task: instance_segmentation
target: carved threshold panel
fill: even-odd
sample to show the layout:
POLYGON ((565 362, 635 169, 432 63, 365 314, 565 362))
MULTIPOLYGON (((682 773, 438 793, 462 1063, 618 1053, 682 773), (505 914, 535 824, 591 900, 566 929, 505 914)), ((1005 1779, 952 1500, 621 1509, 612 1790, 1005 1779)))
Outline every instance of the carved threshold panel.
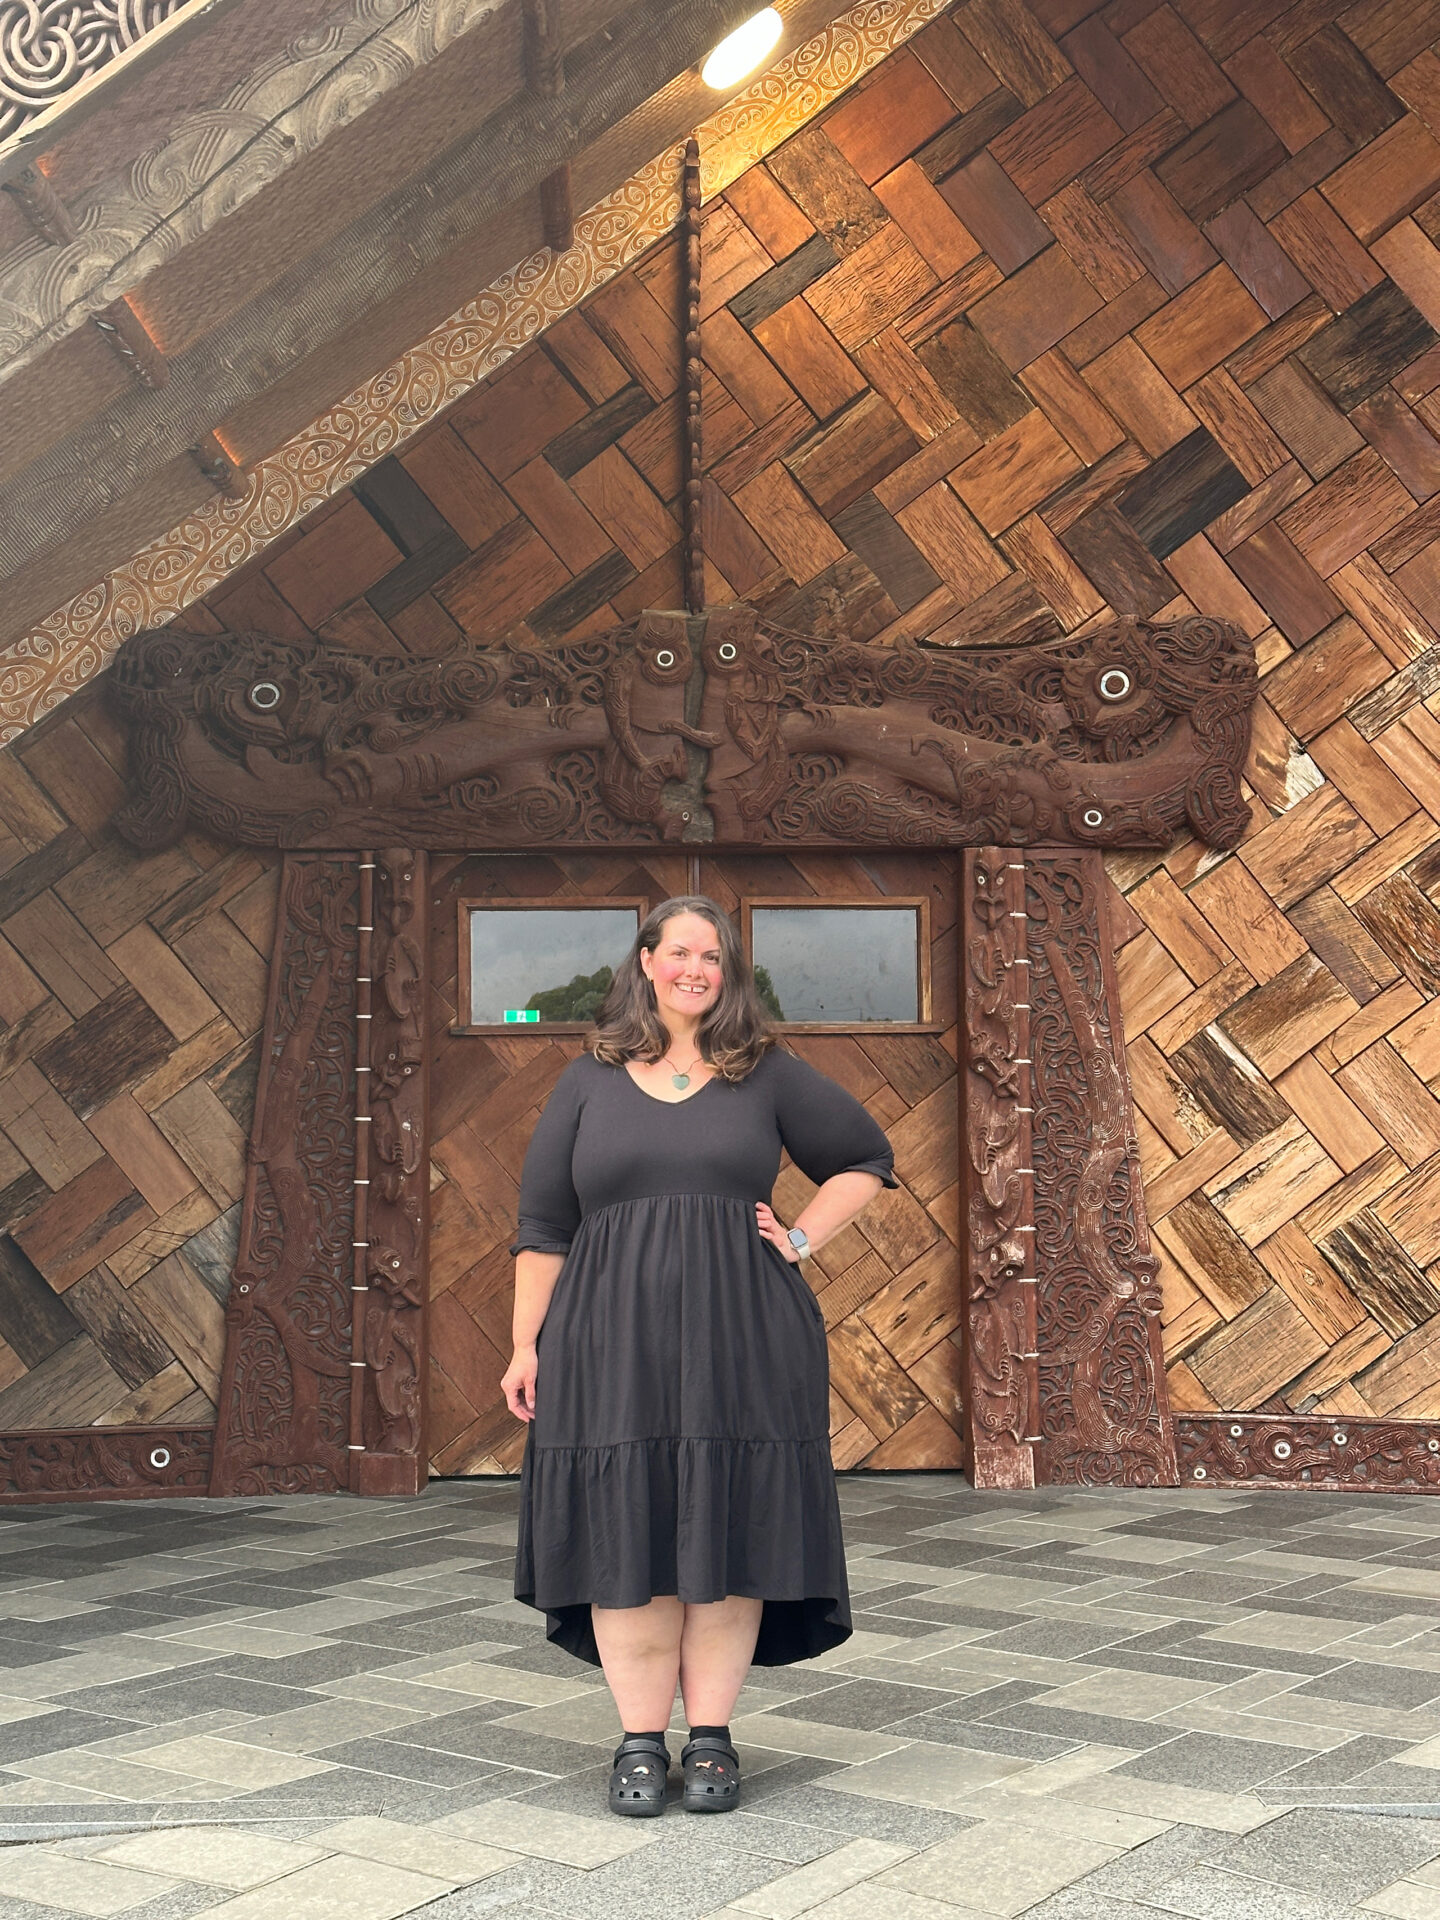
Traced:
POLYGON ((97 1427, 0 1434, 0 1504, 204 1494, 209 1484, 214 1433, 208 1427, 97 1427))
POLYGON ((964 1400, 971 1419, 971 1469, 974 1485, 1017 1488, 1042 1484, 1176 1485, 1175 1443, 1164 1401, 1156 1261, 1149 1248, 1115 982, 1103 909, 1104 870, 1098 855, 1045 847, 1020 852, 992 847, 966 853, 964 874, 963 959, 966 1000, 963 1085, 967 1242, 964 1400))
POLYGON ((1175 1420, 1182 1484, 1193 1486, 1248 1486, 1355 1491, 1440 1493, 1440 1423, 1421 1421, 1243 1414, 1185 1415, 1175 1420))

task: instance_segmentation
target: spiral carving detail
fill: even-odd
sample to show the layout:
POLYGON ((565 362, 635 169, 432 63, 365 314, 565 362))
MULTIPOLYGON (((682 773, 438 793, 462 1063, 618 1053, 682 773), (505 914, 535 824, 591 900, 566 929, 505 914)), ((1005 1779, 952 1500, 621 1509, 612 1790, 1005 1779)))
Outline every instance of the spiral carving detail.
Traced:
POLYGON ((13 137, 30 121, 58 102, 68 91, 119 56, 186 5, 187 0, 0 0, 0 142, 13 137))

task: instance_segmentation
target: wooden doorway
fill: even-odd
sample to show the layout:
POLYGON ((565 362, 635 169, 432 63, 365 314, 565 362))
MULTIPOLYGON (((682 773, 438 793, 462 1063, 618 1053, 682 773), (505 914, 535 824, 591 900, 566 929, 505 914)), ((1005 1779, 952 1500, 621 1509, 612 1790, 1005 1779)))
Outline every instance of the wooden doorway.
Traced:
MULTIPOLYGON (((649 849, 637 852, 436 857, 431 866, 432 1003, 429 1449, 433 1473, 451 1476, 516 1471, 525 1436, 504 1405, 498 1384, 508 1356, 513 1264, 508 1252, 523 1154, 538 1113, 565 1064, 585 1043, 581 1022, 503 1022, 488 1015, 525 1010, 467 1003, 466 904, 552 910, 566 905, 637 913, 687 890, 709 893, 749 929, 757 913, 788 904, 856 910, 880 904, 915 906, 918 1019, 882 1024, 860 1020, 803 1021, 786 1043, 865 1102, 893 1139, 900 1185, 822 1251, 807 1269, 830 1332, 832 1445, 836 1467, 929 1468, 962 1466, 957 1048, 958 854, 947 852, 716 854, 649 849)), ((789 1219, 803 1206, 809 1185, 787 1161, 776 1188, 776 1209, 789 1219)))

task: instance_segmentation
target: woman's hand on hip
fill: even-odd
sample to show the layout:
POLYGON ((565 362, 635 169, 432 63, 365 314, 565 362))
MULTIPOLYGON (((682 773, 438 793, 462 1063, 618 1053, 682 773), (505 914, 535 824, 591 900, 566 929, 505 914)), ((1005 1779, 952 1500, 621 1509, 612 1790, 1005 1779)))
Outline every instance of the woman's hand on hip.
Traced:
POLYGON ((768 1204, 759 1201, 756 1205, 757 1226, 762 1238, 770 1242, 790 1264, 799 1264, 799 1254, 788 1238, 787 1231, 778 1220, 768 1204))
POLYGON ((535 1418, 535 1392, 537 1369, 537 1354, 534 1346, 515 1348, 508 1368, 501 1381, 508 1408, 514 1416, 525 1423, 535 1418))

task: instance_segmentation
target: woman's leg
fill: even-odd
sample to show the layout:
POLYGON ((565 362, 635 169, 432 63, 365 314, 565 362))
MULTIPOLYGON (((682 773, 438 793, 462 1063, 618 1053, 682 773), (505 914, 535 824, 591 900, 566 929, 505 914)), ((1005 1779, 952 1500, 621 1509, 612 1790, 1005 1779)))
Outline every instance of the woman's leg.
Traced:
POLYGON ((689 1726, 727 1724, 752 1660, 763 1608, 762 1600, 729 1595, 718 1603, 686 1603, 679 1649, 679 1676, 689 1726))
POLYGON ((644 1606, 613 1610, 592 1605, 592 1620, 605 1678, 614 1698, 624 1730, 631 1732, 663 1730, 669 1726, 680 1667, 682 1634, 687 1610, 675 1596, 657 1596, 644 1606))

